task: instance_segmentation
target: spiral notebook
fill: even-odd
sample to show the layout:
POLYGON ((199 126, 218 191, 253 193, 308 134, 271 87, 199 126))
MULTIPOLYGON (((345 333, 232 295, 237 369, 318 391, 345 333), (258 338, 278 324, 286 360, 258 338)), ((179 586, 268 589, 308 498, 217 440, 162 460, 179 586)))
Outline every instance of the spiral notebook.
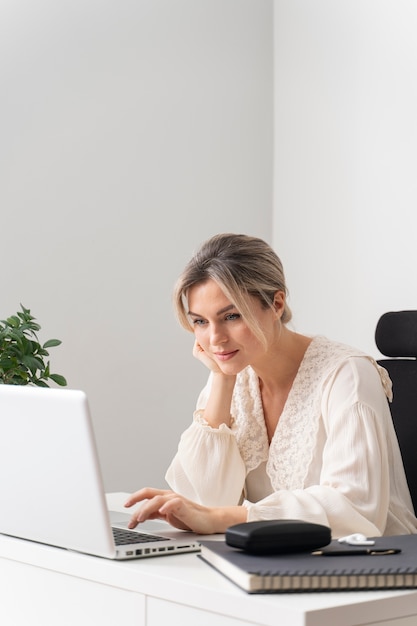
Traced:
POLYGON ((417 588, 417 535, 402 535, 375 538, 375 549, 365 554, 362 548, 346 549, 344 555, 336 554, 341 545, 336 540, 323 550, 313 553, 304 553, 264 556, 254 556, 228 546, 225 542, 203 541, 201 548, 201 558, 248 593, 277 593, 393 589, 417 588))

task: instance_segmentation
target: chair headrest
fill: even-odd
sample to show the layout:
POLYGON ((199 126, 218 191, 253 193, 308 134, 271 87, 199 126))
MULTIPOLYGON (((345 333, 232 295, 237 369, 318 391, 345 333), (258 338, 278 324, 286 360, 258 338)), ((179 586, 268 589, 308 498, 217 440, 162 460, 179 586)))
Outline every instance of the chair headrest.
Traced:
POLYGON ((375 334, 375 341, 379 350, 383 355, 391 357, 417 357, 417 310, 405 310, 407 311, 388 312, 382 315, 377 324, 375 334))

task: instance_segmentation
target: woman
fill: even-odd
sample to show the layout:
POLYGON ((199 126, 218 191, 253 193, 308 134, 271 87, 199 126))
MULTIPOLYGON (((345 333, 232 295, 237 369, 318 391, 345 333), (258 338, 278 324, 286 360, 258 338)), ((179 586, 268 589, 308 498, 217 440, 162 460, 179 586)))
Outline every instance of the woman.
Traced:
POLYGON ((286 301, 287 291, 281 262, 270 246, 260 239, 243 235, 222 234, 208 240, 187 265, 175 288, 176 309, 181 324, 195 335, 194 356, 208 367, 210 373, 207 385, 200 395, 192 424, 181 437, 177 454, 165 476, 173 491, 143 489, 131 495, 126 507, 142 501, 142 506, 131 516, 130 529, 146 519, 163 518, 176 527, 205 534, 223 532, 232 524, 263 519, 301 519, 330 526, 334 538, 357 531, 369 536, 414 533, 417 527, 387 400, 391 393, 389 376, 372 358, 355 349, 318 336, 310 337, 296 333, 287 326, 292 316, 286 301))

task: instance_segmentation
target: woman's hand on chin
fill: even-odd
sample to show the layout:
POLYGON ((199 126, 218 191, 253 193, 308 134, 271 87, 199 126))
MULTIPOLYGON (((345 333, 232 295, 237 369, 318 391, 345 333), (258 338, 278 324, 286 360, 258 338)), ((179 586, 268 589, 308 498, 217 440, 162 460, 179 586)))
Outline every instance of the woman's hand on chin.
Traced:
POLYGON ((222 374, 222 372, 219 366, 214 359, 205 352, 201 345, 195 340, 193 348, 193 356, 207 367, 211 372, 215 373, 222 374))

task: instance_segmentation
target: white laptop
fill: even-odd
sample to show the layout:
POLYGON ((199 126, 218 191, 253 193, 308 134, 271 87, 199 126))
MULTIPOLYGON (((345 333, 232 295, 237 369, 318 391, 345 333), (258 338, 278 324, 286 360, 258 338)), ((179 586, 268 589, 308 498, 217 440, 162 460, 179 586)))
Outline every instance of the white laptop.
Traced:
POLYGON ((201 548, 195 534, 173 529, 157 521, 144 522, 133 531, 127 529, 126 522, 130 515, 117 514, 123 521, 113 530, 106 501, 86 394, 80 390, 57 389, 26 386, 0 385, 0 533, 24 539, 111 559, 126 559, 166 555, 197 551, 201 548), (128 536, 114 538, 115 533, 128 536))

